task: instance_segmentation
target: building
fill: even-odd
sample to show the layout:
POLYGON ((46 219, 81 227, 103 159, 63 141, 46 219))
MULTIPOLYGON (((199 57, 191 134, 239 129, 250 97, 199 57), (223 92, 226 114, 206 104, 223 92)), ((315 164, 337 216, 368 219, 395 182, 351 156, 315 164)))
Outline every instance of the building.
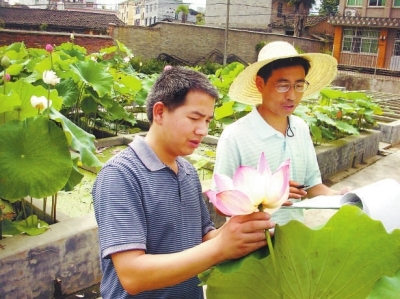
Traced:
MULTIPOLYGON (((206 9, 207 13, 205 19, 205 24, 209 26, 217 26, 224 27, 228 24, 229 28, 245 29, 290 35, 295 35, 295 26, 299 27, 296 33, 301 37, 309 37, 308 28, 318 25, 319 27, 325 20, 314 18, 309 19, 310 8, 305 7, 301 4, 297 7, 288 5, 287 1, 283 0, 271 0, 265 1, 253 0, 245 1, 231 0, 227 2, 216 0, 207 0, 206 5, 206 9)), ((332 34, 333 36, 333 27, 331 27, 332 34)))
MULTIPOLYGON (((173 21, 180 22, 182 13, 175 13, 178 6, 185 4, 180 0, 144 0, 142 1, 128 0, 119 4, 118 16, 126 25, 145 26, 149 26, 161 21, 173 21)), ((195 15, 198 13, 191 9, 187 19, 187 23, 195 23, 196 19, 195 15)))
POLYGON ((335 32, 333 50, 333 55, 338 61, 340 65, 344 65, 356 67, 362 67, 374 69, 386 69, 396 71, 400 71, 400 0, 340 0, 339 5, 339 15, 330 17, 328 22, 335 27, 335 32))
POLYGON ((88 9, 97 9, 96 0, 17 0, 18 6, 28 7, 34 9, 55 9, 59 10, 71 8, 88 9))
POLYGON ((229 28, 239 28, 260 29, 269 30, 268 26, 271 22, 272 12, 272 0, 267 1, 253 0, 244 1, 234 0, 227 1, 213 0, 207 0, 206 5, 205 25, 208 26, 225 27, 229 22, 229 28), (227 17, 229 11, 229 19, 227 17))
POLYGON ((102 35, 108 35, 108 32, 110 24, 114 24, 118 26, 123 26, 125 25, 115 14, 86 12, 60 10, 38 9, 3 7, 0 10, 0 20, 4 29, 28 30, 33 31, 63 32, 102 35))

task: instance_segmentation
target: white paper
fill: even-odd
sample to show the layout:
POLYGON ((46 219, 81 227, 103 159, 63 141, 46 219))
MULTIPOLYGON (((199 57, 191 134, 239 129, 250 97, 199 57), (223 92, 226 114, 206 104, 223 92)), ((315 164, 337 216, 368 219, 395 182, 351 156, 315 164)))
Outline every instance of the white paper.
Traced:
POLYGON ((361 202, 363 211, 373 219, 381 221, 389 233, 394 229, 400 228, 400 185, 396 180, 390 179, 384 179, 349 192, 344 195, 326 196, 319 196, 294 203, 290 208, 317 209, 338 209, 342 206, 348 204, 356 204, 361 202))

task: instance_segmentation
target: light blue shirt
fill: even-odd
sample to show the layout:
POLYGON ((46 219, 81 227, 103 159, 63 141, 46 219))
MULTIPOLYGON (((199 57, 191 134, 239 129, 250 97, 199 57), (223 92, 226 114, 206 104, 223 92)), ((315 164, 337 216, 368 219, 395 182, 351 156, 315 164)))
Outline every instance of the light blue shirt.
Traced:
MULTIPOLYGON (((310 134, 308 125, 300 118, 294 115, 289 116, 290 126, 293 134, 284 135, 270 126, 261 116, 255 107, 250 113, 225 128, 219 139, 216 152, 216 160, 214 169, 214 173, 223 174, 232 177, 234 173, 239 166, 246 166, 257 167, 261 152, 264 152, 266 158, 272 172, 276 172, 281 163, 290 158, 290 179, 310 187, 314 186, 322 182, 321 176, 313 143, 310 134)), ((287 210, 281 209, 273 214, 272 220, 281 225, 286 223, 291 220, 304 221, 303 211, 295 209, 291 210, 287 210)))

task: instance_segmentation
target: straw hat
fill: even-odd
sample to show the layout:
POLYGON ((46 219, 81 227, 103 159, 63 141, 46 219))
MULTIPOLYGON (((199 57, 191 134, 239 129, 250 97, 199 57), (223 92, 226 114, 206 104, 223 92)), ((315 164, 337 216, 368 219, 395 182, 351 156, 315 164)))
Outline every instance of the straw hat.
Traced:
POLYGON ((337 70, 337 62, 335 58, 327 54, 317 53, 307 53, 299 54, 291 44, 281 41, 275 41, 264 46, 259 53, 258 57, 258 61, 250 65, 241 72, 234 80, 229 91, 229 96, 234 100, 238 102, 250 105, 260 104, 263 101, 261 95, 256 86, 255 81, 256 75, 260 68, 273 61, 284 58, 297 57, 303 57, 309 61, 311 66, 309 71, 305 79, 310 83, 306 91, 304 92, 303 97, 310 95, 319 91, 330 84, 336 76, 337 70))

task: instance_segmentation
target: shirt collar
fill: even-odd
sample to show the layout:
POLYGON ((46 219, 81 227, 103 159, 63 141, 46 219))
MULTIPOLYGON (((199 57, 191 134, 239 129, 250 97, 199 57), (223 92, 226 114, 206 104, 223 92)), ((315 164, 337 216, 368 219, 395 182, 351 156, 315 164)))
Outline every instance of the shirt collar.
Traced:
MULTIPOLYGON (((151 171, 157 171, 167 167, 158 157, 142 136, 136 135, 133 141, 128 146, 133 149, 139 158, 146 167, 151 171)), ((176 160, 177 162, 179 172, 183 169, 187 175, 190 173, 189 168, 189 163, 183 163, 183 158, 178 156, 176 160)))
MULTIPOLYGON (((254 106, 252 110, 249 114, 250 122, 252 127, 254 131, 260 139, 266 139, 274 135, 281 136, 282 136, 282 134, 276 130, 265 121, 262 117, 258 111, 257 106, 254 106)), ((295 131, 295 127, 294 120, 292 115, 290 115, 289 118, 291 128, 294 133, 295 131)))

